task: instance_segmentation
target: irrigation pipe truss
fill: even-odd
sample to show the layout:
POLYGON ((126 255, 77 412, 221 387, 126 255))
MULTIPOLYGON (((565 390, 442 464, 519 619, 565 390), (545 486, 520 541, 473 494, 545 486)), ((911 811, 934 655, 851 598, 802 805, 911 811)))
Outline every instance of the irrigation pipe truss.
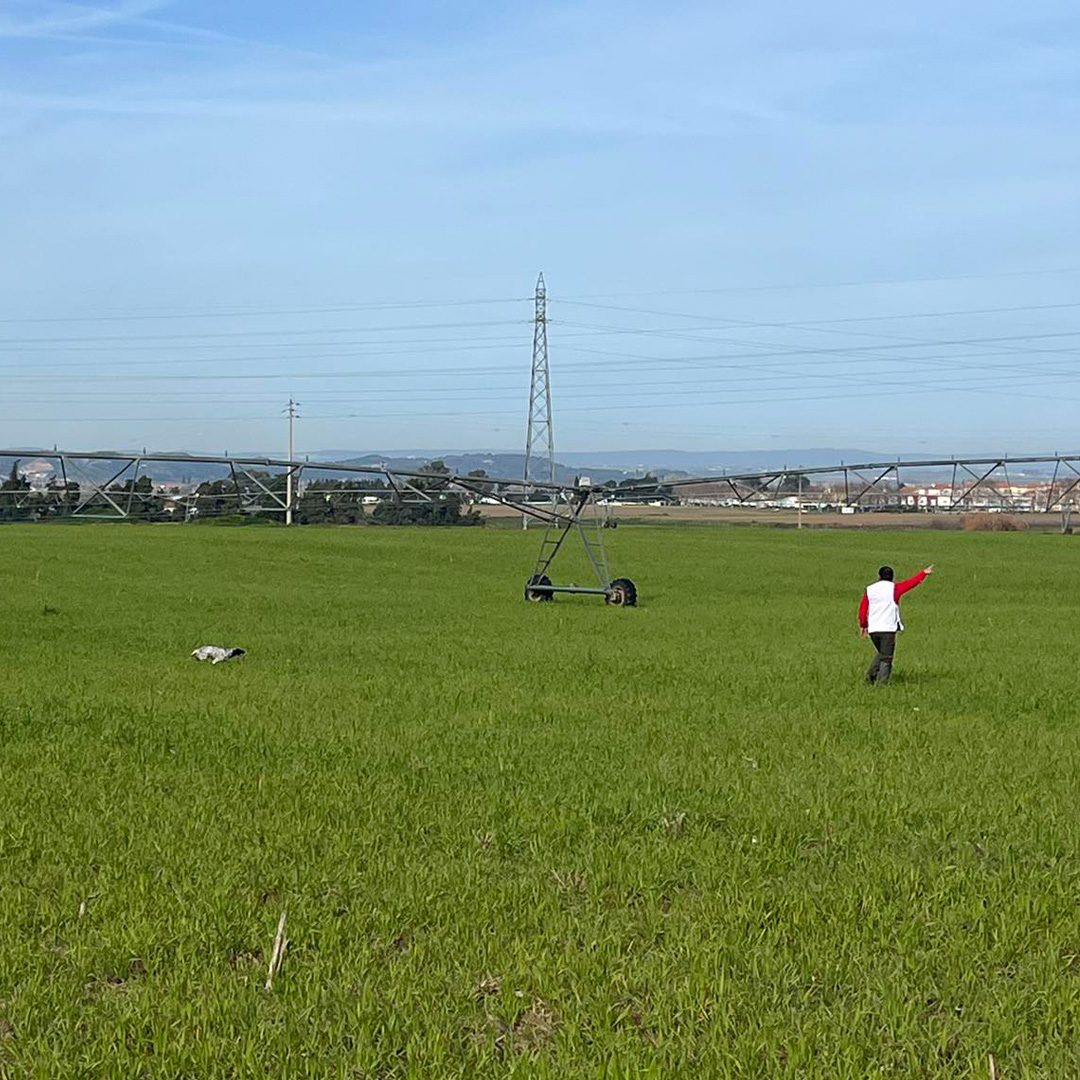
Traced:
MULTIPOLYGON (((74 516, 99 516, 105 502, 111 517, 127 517, 128 509, 122 503, 129 493, 112 491, 113 486, 148 475, 153 463, 220 466, 237 485, 237 492, 246 487, 269 499, 243 507, 250 512, 286 512, 289 503, 266 481, 269 472, 274 480, 292 478, 297 492, 304 477, 315 479, 329 474, 383 482, 380 489, 389 497, 407 501, 431 501, 450 491, 482 495, 521 509, 526 494, 566 503, 583 494, 598 502, 615 494, 607 485, 578 486, 513 478, 483 477, 347 463, 302 461, 262 457, 143 453, 22 450, 0 450, 0 458, 54 462, 64 483, 77 482, 82 493, 74 516), (89 477, 82 466, 89 462, 113 463, 116 467, 105 480, 89 477)), ((946 470, 951 474, 943 509, 966 509, 979 491, 990 491, 1009 501, 1000 491, 1002 481, 1010 487, 1008 470, 1038 465, 1052 470, 1050 477, 1041 477, 1041 491, 1034 508, 1046 512, 1062 507, 1080 486, 1080 454, 888 460, 728 473, 625 482, 618 487, 618 497, 641 497, 705 487, 726 489, 740 504, 774 500, 794 480, 844 481, 844 495, 836 501, 846 506, 870 505, 899 490, 902 476, 946 470)), ((544 519, 561 515, 536 501, 536 515, 544 519)))
MULTIPOLYGON (((546 525, 536 561, 523 591, 527 601, 550 601, 559 593, 598 595, 609 605, 631 607, 637 603, 637 586, 628 578, 611 576, 602 532, 610 522, 600 508, 611 499, 674 499, 694 489, 715 489, 740 505, 768 504, 789 496, 793 480, 801 495, 806 478, 843 482, 843 495, 834 494, 829 501, 848 507, 903 508, 901 475, 948 470, 949 485, 941 489, 937 509, 955 510, 987 505, 997 509, 1062 510, 1064 532, 1080 485, 1080 455, 899 460, 624 482, 616 491, 605 485, 574 485, 355 464, 247 457, 22 450, 0 451, 0 458, 53 462, 64 485, 50 489, 62 517, 119 519, 141 517, 163 493, 137 489, 136 482, 155 464, 217 466, 227 479, 225 487, 209 497, 193 492, 175 497, 186 518, 199 513, 198 499, 234 501, 238 513, 279 515, 288 522, 303 495, 303 476, 368 479, 365 488, 317 488, 328 499, 347 497, 354 501, 367 495, 401 504, 440 503, 449 493, 493 500, 546 525), (581 542, 596 579, 596 585, 558 584, 552 577, 554 563, 573 533, 581 542), (1008 475, 1008 467, 1041 466, 1053 475, 1018 492, 1008 475), (88 476, 89 463, 108 463, 106 467, 88 476)), ((26 507, 34 492, 7 489, 0 503, 26 507)))

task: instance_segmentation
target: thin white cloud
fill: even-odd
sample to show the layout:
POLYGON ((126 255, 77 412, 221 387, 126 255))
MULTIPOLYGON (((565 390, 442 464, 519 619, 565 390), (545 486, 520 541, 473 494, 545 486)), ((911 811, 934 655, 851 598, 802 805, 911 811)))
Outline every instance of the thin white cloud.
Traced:
POLYGON ((286 44, 266 41, 157 17, 156 13, 172 5, 175 0, 128 0, 110 7, 99 7, 63 2, 46 4, 43 12, 40 4, 34 3, 35 14, 19 17, 9 1, 6 9, 0 0, 0 38, 133 47, 146 49, 230 47, 237 50, 259 50, 323 63, 336 60, 328 54, 286 44), (143 32, 143 37, 116 34, 113 29, 143 32))
POLYGON ((34 5, 36 13, 19 16, 19 10, 28 6, 7 4, 0 12, 0 38, 31 39, 96 30, 131 23, 166 7, 170 0, 124 0, 120 3, 105 7, 62 2, 34 5))
POLYGON ((160 64, 151 77, 133 61, 137 79, 125 79, 122 63, 108 70, 108 85, 9 87, 0 88, 0 108, 32 112, 250 120, 423 129, 450 129, 478 136, 546 132, 620 137, 648 135, 709 136, 733 123, 771 125, 797 122, 797 112, 779 104, 778 80, 764 79, 728 63, 728 76, 706 89, 680 65, 695 34, 682 20, 625 19, 601 39, 593 32, 600 15, 595 11, 568 40, 549 41, 539 56, 523 58, 514 45, 520 36, 501 26, 443 49, 431 41, 407 40, 393 55, 356 55, 355 41, 336 59, 305 51, 303 60, 320 59, 320 67, 287 62, 295 47, 264 44, 149 17, 132 19, 132 26, 143 32, 189 34, 188 40, 162 38, 161 45, 235 45, 215 68, 200 68, 195 76, 181 64, 160 64), (532 84, 548 86, 539 96, 524 89, 532 84), (661 26, 665 37, 663 48, 655 47, 661 26))
POLYGON ((603 135, 706 135, 714 133, 719 117, 761 123, 793 122, 789 115, 750 103, 719 99, 711 101, 711 116, 630 116, 611 110, 574 111, 566 108, 526 108, 471 101, 455 102, 423 97, 400 100, 344 96, 329 100, 248 99, 177 97, 157 98, 86 94, 51 94, 0 91, 0 110, 138 117, 157 117, 251 120, 374 127, 443 130, 454 129, 479 134, 545 131, 603 135))
POLYGON ((240 45, 250 45, 281 48, 285 51, 304 51, 294 50, 287 46, 268 46, 261 42, 247 37, 157 18, 140 18, 135 20, 139 25, 167 33, 173 33, 210 42, 240 45))

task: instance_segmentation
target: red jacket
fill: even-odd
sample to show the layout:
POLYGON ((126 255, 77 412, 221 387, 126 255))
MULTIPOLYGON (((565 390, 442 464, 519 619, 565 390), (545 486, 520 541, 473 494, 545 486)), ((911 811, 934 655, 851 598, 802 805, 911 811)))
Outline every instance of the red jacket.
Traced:
MULTIPOLYGON (((894 584, 894 600, 898 603, 903 595, 923 582, 927 576, 925 570, 904 581, 894 584)), ((868 625, 869 599, 864 590, 858 612, 859 628, 866 629, 868 625)))

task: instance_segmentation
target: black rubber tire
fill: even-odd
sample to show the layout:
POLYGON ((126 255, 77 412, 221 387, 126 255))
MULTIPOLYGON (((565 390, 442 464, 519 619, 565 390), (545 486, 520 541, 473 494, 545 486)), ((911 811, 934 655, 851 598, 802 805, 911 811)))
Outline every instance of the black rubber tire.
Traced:
POLYGON ((607 604, 613 606, 634 607, 637 603, 637 592, 636 587, 630 579, 620 578, 612 581, 606 594, 605 600, 607 604))
POLYGON ((546 575, 535 575, 529 579, 525 589, 525 600, 532 602, 551 602, 554 598, 554 594, 549 591, 542 591, 533 589, 532 586, 537 585, 552 585, 550 578, 546 575))

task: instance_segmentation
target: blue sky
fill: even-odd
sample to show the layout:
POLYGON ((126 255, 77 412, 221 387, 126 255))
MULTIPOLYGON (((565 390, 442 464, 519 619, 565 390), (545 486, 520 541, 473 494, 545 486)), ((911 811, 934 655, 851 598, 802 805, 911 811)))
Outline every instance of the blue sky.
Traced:
POLYGON ((549 285, 557 444, 567 450, 677 446, 702 449, 848 445, 883 451, 1075 450, 1080 381, 1080 47, 1080 9, 1063 2, 761 3, 328 3, 119 0, 98 4, 0 0, 0 444, 274 450, 285 438, 279 410, 291 394, 303 404, 299 448, 521 447, 530 349, 530 294, 539 269, 549 285))

